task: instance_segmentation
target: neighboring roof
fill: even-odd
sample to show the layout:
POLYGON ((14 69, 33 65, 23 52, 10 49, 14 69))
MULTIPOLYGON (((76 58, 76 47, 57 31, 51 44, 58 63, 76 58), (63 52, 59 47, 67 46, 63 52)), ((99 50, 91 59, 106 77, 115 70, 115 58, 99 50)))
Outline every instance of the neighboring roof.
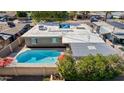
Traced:
POLYGON ((112 33, 114 30, 114 28, 103 26, 101 26, 99 32, 101 34, 105 34, 112 33))
POLYGON ((124 29, 124 23, 117 22, 113 21, 109 22, 108 23, 115 27, 117 27, 121 29, 124 29))
POLYGON ((99 34, 105 34, 113 32, 113 31, 115 28, 109 24, 103 21, 99 21, 101 22, 93 22, 93 24, 97 25, 95 26, 100 26, 99 34))
POLYGON ((100 31, 99 29, 100 33, 100 34, 113 33, 117 33, 115 32, 119 33, 122 32, 120 33, 124 33, 124 29, 117 28, 117 26, 114 26, 110 24, 107 24, 110 22, 107 23, 102 21, 100 22, 93 22, 95 25, 100 26, 100 31))
POLYGON ((97 22, 93 22, 93 24, 95 24, 97 26, 104 26, 113 27, 111 25, 103 21, 99 21, 97 22))
POLYGON ((117 30, 119 31, 114 31, 112 34, 116 37, 120 39, 124 39, 124 30, 117 30))
POLYGON ((113 35, 120 39, 124 39, 124 35, 113 35))
POLYGON ((6 16, 4 15, 11 16, 12 17, 16 15, 16 11, 3 11, 5 12, 0 12, 0 16, 6 16))
POLYGON ((16 26, 12 28, 10 28, 0 32, 1 33, 7 34, 14 35, 20 31, 24 28, 25 24, 16 24, 16 26))
POLYGON ((5 40, 9 39, 11 36, 12 35, 8 35, 0 33, 0 37, 5 40))
POLYGON ((3 30, 10 28, 9 27, 7 23, 8 22, 0 22, 0 32, 3 30))
POLYGON ((99 15, 103 17, 105 17, 106 13, 107 12, 98 11, 100 12, 97 11, 95 12, 90 12, 89 15, 99 15))
POLYGON ((119 16, 124 15, 124 11, 119 11, 117 12, 112 12, 110 13, 114 16, 119 16))
POLYGON ((70 44, 72 52, 72 56, 77 57, 90 55, 89 54, 95 55, 98 54, 106 55, 105 56, 112 54, 117 54, 117 51, 113 48, 111 46, 107 45, 104 43, 72 43, 70 44))

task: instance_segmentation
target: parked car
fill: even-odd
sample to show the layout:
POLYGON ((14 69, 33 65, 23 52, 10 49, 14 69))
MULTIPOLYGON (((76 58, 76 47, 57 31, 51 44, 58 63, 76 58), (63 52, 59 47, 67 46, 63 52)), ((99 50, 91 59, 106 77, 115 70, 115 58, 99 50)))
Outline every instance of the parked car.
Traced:
POLYGON ((8 20, 4 17, 1 17, 0 20, 0 22, 6 22, 8 20))
POLYGON ((13 27, 15 27, 15 24, 12 22, 7 22, 8 26, 12 28, 13 27))
POLYGON ((90 18, 90 22, 98 22, 99 18, 97 16, 93 16, 90 18))

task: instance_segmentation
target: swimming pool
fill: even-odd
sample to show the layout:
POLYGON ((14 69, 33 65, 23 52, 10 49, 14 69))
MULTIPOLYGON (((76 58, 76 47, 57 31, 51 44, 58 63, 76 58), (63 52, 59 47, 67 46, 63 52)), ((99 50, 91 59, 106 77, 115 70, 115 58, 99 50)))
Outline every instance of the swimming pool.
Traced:
POLYGON ((16 61, 19 63, 35 63, 50 64, 55 64, 53 63, 57 62, 57 60, 58 56, 62 53, 60 51, 54 50, 28 50, 26 51, 21 53, 16 57, 16 61))

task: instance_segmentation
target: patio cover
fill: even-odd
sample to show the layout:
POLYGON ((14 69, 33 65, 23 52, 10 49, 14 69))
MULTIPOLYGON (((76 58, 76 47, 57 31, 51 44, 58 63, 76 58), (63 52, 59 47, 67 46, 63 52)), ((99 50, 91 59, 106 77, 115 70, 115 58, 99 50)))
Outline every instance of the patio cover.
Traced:
POLYGON ((71 43, 70 46, 72 50, 72 54, 75 58, 76 57, 86 56, 90 54, 96 55, 98 53, 106 56, 107 55, 113 54, 117 54, 116 50, 111 47, 112 46, 107 45, 104 43, 71 43))

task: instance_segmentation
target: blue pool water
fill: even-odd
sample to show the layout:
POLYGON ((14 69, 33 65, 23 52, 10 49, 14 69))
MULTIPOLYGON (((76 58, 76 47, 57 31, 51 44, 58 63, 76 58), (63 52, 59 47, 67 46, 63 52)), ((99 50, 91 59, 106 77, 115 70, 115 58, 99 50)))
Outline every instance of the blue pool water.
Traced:
POLYGON ((24 52, 23 52, 16 57, 16 59, 18 63, 42 63, 55 64, 53 63, 57 62, 57 60, 58 56, 62 53, 61 52, 54 50, 28 50, 24 52))

